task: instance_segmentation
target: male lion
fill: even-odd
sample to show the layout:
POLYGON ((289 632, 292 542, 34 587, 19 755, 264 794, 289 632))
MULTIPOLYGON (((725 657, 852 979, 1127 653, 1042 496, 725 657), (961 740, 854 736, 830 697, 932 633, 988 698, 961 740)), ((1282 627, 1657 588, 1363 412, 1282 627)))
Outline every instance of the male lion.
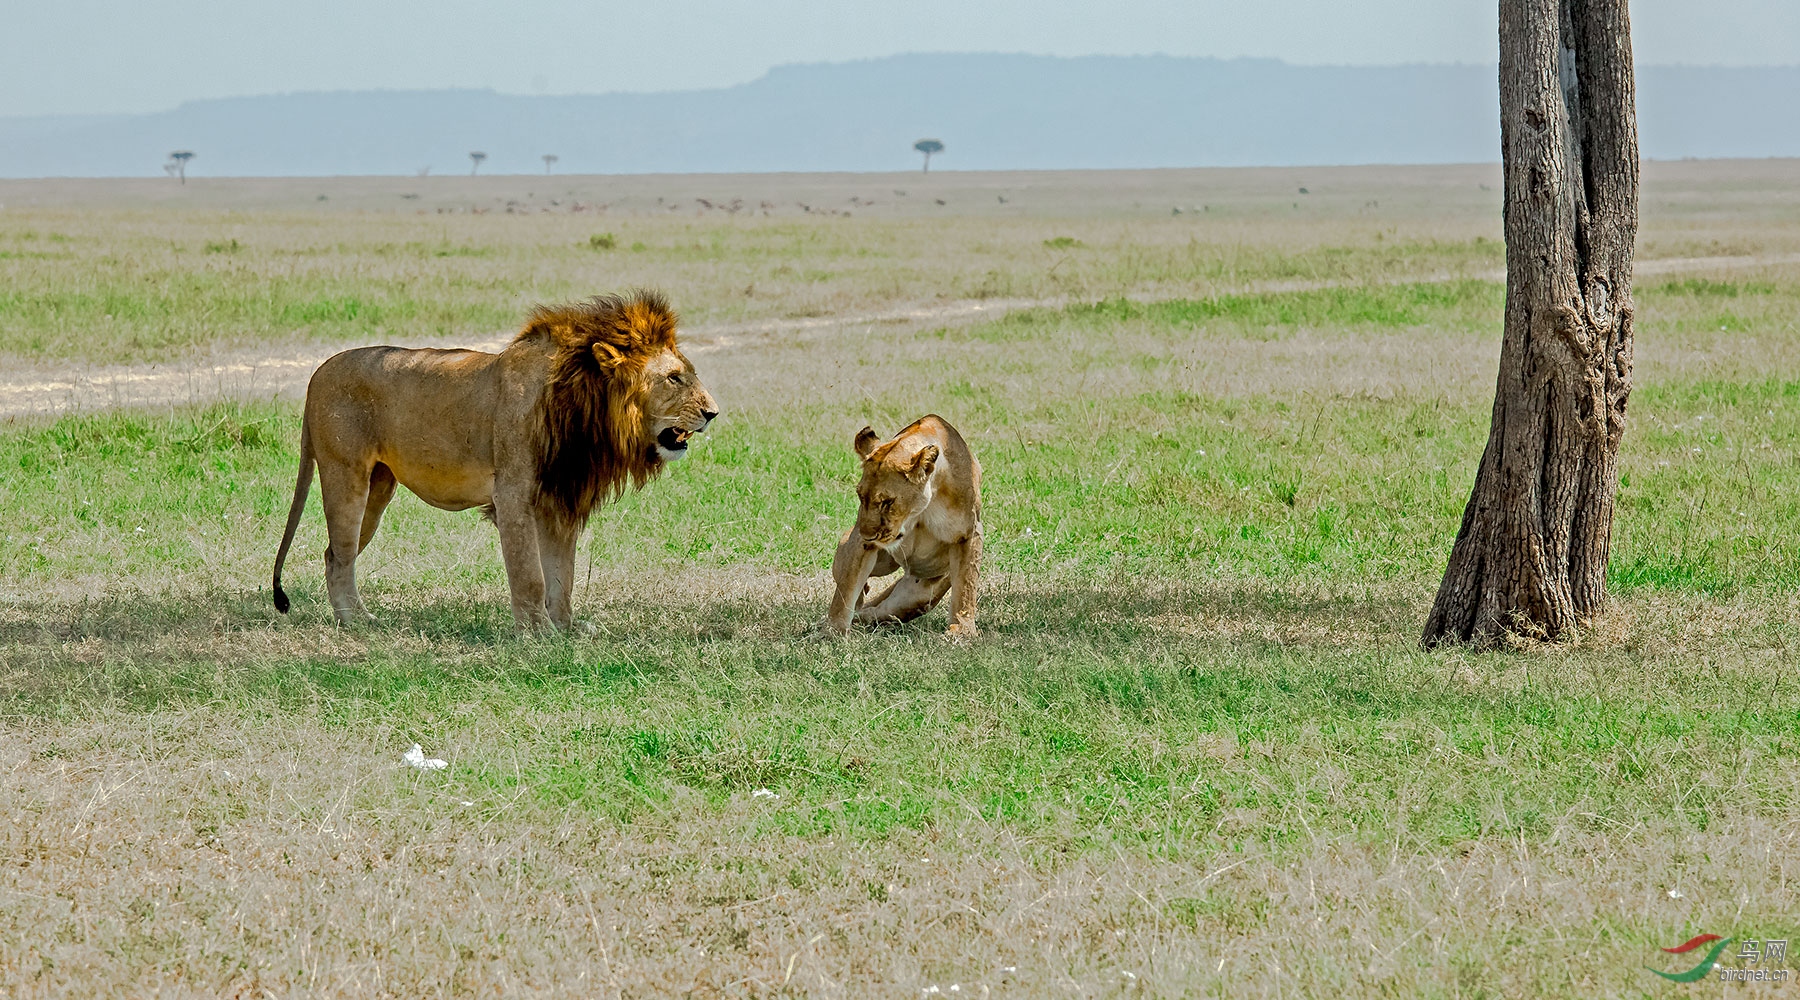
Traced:
POLYGON ((980 466, 958 432, 938 415, 927 415, 901 431, 892 441, 884 443, 869 426, 858 432, 852 446, 862 461, 857 520, 838 547, 832 564, 836 589, 823 627, 838 634, 846 633, 853 618, 863 624, 907 621, 927 613, 947 592, 951 594, 949 636, 974 638, 977 589, 982 542, 980 518, 980 466), (904 569, 905 575, 865 605, 869 577, 886 575, 904 569))
POLYGON ((522 332, 501 352, 373 347, 342 352, 323 362, 309 383, 300 440, 301 456, 295 494, 274 567, 274 603, 283 614, 290 608, 280 577, 317 464, 329 538, 325 559, 328 597, 340 623, 372 619, 357 592, 354 561, 374 533, 398 483, 442 510, 482 507, 498 527, 517 626, 569 628, 575 551, 579 534, 594 507, 633 484, 641 487, 669 461, 685 456, 689 437, 706 429, 718 407, 677 345, 677 318, 661 295, 642 291, 630 297, 602 296, 574 305, 536 308, 522 332))

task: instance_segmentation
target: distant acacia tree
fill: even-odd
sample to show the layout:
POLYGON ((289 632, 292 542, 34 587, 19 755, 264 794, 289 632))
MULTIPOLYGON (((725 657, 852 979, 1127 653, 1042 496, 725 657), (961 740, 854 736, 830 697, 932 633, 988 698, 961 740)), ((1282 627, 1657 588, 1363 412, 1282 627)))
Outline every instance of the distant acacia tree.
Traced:
POLYGON ((489 155, 484 152, 478 151, 472 151, 468 154, 472 162, 471 176, 476 175, 481 165, 489 155))
POLYGON ((559 156, 555 154, 543 154, 542 158, 544 162, 547 175, 551 173, 553 165, 559 161, 559 156))
POLYGON ((928 173, 930 159, 933 154, 944 152, 945 144, 936 138, 926 138, 919 140, 913 144, 913 148, 924 155, 924 163, 922 172, 928 173))
POLYGON ((169 153, 169 161, 165 166, 165 172, 180 178, 182 184, 185 185, 185 168, 188 162, 196 156, 195 152, 188 150, 179 150, 169 153))

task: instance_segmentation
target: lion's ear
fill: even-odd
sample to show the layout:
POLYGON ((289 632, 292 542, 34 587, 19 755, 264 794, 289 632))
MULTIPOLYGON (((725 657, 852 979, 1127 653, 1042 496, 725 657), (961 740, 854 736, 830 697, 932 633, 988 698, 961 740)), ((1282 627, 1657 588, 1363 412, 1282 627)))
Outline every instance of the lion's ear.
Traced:
POLYGON ((603 341, 595 341, 590 348, 597 362, 603 370, 616 368, 625 361, 625 354, 613 346, 603 341))
POLYGON ((880 443, 880 437, 868 426, 864 426, 856 435, 853 441, 853 448, 860 458, 867 460, 880 443))
POLYGON ((912 464, 908 471, 908 478, 915 483, 921 484, 931 475, 941 451, 936 445, 927 445, 916 454, 912 464))

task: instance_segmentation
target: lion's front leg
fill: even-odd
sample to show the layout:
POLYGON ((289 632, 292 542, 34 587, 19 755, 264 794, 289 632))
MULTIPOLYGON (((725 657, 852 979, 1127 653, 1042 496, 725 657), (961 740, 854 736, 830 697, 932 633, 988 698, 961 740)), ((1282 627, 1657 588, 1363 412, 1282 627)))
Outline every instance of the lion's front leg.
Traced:
POLYGON ((546 607, 546 581, 540 553, 537 512, 529 501, 521 497, 496 492, 494 499, 494 520, 499 531, 501 550, 510 588, 515 625, 522 630, 540 630, 552 625, 546 607))
POLYGON ((572 598, 574 570, 580 532, 578 527, 553 514, 540 511, 537 518, 537 538, 545 590, 544 605, 551 623, 560 629, 568 629, 573 625, 572 598))

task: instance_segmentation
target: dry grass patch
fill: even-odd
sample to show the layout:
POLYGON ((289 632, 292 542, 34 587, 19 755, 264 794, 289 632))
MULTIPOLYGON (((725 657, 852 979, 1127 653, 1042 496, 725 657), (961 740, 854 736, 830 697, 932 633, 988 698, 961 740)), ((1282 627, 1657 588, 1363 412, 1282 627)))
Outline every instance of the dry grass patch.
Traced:
POLYGON ((1427 597, 1118 589, 1069 598, 1001 578, 983 642, 958 652, 923 628, 826 644, 789 634, 823 607, 824 579, 734 589, 704 575, 655 581, 658 592, 703 595, 653 609, 622 594, 588 605, 605 639, 525 641, 414 632, 446 609, 431 595, 372 633, 239 621, 170 635, 96 614, 90 631, 5 633, 11 703, 0 730, 1 981, 17 996, 96 990, 202 995, 484 992, 856 996, 943 990, 1034 996, 1050 992, 1638 995, 1660 947, 1703 927, 1779 937, 1800 845, 1784 805, 1794 794, 1793 684, 1780 676, 1800 615, 1659 599, 1627 602, 1617 646, 1525 656, 1419 651, 1384 627, 1427 597), (444 772, 417 772, 399 761, 413 741, 451 762, 444 772), (1695 674, 1694 653, 1718 644, 1741 655, 1695 674))

